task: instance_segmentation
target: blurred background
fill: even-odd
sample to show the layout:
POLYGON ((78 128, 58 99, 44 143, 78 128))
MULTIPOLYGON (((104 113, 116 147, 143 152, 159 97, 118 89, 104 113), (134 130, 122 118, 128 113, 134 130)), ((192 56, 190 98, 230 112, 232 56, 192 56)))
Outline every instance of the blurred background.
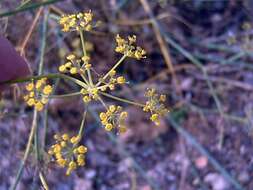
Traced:
MULTIPOLYGON (((101 74, 107 71, 121 56, 114 52, 115 47, 114 36, 119 33, 123 36, 135 34, 139 45, 147 51, 147 58, 140 61, 129 59, 119 68, 119 73, 125 75, 130 84, 116 90, 115 95, 145 103, 143 95, 146 88, 153 87, 168 97, 166 104, 171 110, 170 114, 161 121, 161 125, 157 127, 149 121, 149 116, 136 107, 122 104, 129 113, 127 134, 119 135, 106 132, 100 124, 97 113, 103 108, 99 105, 93 103, 88 114, 83 142, 89 149, 85 167, 80 168, 69 177, 65 176, 64 170, 47 161, 40 163, 40 169, 44 169, 50 189, 65 190, 88 190, 92 189, 105 190, 214 190, 253 189, 253 151, 252 147, 253 125, 253 61, 253 22, 253 1, 248 0, 86 0, 38 1, 34 0, 0 0, 0 34, 8 38, 30 65, 36 76, 40 59, 44 61, 44 73, 56 73, 59 65, 65 62, 64 56, 70 52, 81 53, 81 48, 78 36, 74 33, 62 33, 57 21, 62 14, 92 10, 95 20, 101 21, 100 26, 86 36, 86 45, 97 73, 101 74)), ((28 138, 31 125, 33 110, 26 106, 22 98, 24 90, 22 85, 14 86, 3 93, 0 106, 0 190, 8 189, 15 178, 28 138)), ((42 137, 44 126, 48 126, 46 138, 46 150, 53 142, 53 134, 66 132, 74 135, 80 124, 84 107, 81 99, 73 98, 51 100, 47 110, 39 115, 39 137, 42 137)), ((37 176, 38 166, 34 157, 30 155, 18 188, 19 190, 34 189, 42 189, 37 176)), ((57 85, 55 94, 63 94, 77 88, 71 84, 63 81, 51 80, 57 85)), ((107 103, 114 103, 108 98, 107 103)))

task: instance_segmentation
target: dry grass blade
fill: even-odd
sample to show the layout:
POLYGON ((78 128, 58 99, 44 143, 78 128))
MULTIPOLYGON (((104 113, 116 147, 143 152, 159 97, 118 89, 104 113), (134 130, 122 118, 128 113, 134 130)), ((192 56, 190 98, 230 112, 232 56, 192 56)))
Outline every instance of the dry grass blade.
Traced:
MULTIPOLYGON (((25 56, 25 49, 28 42, 31 36, 32 32, 33 32, 36 25, 36 23, 37 23, 43 9, 42 7, 41 7, 36 14, 34 19, 32 23, 26 36, 25 37, 24 41, 22 43, 20 48, 20 52, 21 56, 25 56)), ((30 69, 31 71, 31 68, 30 69)))
POLYGON ((181 91, 180 89, 179 82, 176 76, 169 51, 169 50, 162 36, 159 25, 157 23, 156 19, 153 14, 151 9, 147 1, 145 0, 140 0, 141 3, 145 11, 149 16, 151 20, 154 31, 162 53, 164 57, 165 61, 169 71, 171 72, 173 80, 176 90, 177 93, 181 95, 181 91))
POLYGON ((235 189, 240 190, 244 190, 244 188, 238 183, 236 179, 234 179, 222 165, 206 150, 194 137, 180 126, 172 117, 168 117, 169 122, 170 122, 172 127, 181 135, 192 145, 202 154, 207 157, 209 161, 213 166, 214 168, 220 172, 225 179, 233 185, 235 189))
POLYGON ((21 12, 26 12, 24 11, 32 10, 38 8, 42 6, 44 6, 56 3, 57 2, 62 1, 64 0, 46 0, 48 1, 44 1, 42 2, 29 4, 20 8, 13 10, 1 13, 0 14, 0 18, 11 16, 21 12))

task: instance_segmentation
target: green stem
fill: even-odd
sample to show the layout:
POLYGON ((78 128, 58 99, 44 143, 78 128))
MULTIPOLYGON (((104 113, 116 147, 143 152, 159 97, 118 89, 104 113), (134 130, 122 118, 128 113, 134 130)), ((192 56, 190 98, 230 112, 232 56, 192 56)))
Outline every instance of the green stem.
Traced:
POLYGON ((203 155, 207 157, 211 165, 222 174, 223 177, 235 187, 235 189, 240 190, 244 190, 244 189, 237 181, 237 180, 232 177, 228 172, 205 148, 189 133, 182 127, 178 124, 172 116, 168 116, 167 118, 170 123, 171 123, 171 127, 172 127, 184 138, 203 155))
MULTIPOLYGON (((47 29, 48 19, 49 13, 47 9, 44 12, 42 27, 41 48, 40 46, 41 53, 40 51, 40 60, 39 64, 38 75, 42 75, 43 74, 44 66, 44 60, 46 44, 47 29)), ((37 168, 42 159, 40 153, 40 149, 42 148, 42 144, 38 143, 40 142, 39 132, 38 127, 35 132, 34 138, 35 154, 36 154, 37 166, 37 168)), ((39 173, 40 180, 41 178, 42 180, 41 176, 42 176, 40 172, 39 173)), ((45 179, 43 179, 42 184, 45 183, 45 179)))
POLYGON ((47 78, 51 79, 56 78, 60 78, 71 81, 77 84, 82 87, 87 88, 87 85, 83 82, 82 81, 72 77, 68 76, 64 74, 54 73, 50 74, 49 74, 34 76, 29 77, 13 80, 5 81, 0 83, 1 84, 8 84, 19 83, 28 82, 32 80, 33 78, 33 80, 37 80, 43 78, 47 78))
MULTIPOLYGON (((87 53, 85 47, 85 42, 83 32, 84 31, 80 30, 80 35, 82 47, 83 55, 86 56, 87 56, 87 53)), ((90 69, 87 69, 88 76, 89 82, 89 84, 94 85, 93 82, 90 71, 90 69)))
POLYGON ((98 92, 101 94, 112 99, 113 99, 123 102, 137 106, 142 107, 143 107, 146 105, 139 103, 129 100, 117 97, 118 96, 114 96, 107 93, 102 92, 98 92))
POLYGON ((22 1, 21 4, 22 5, 20 5, 16 8, 17 10, 21 8, 26 6, 31 0, 25 0, 27 1, 22 1))
POLYGON ((105 74, 101 81, 99 81, 96 85, 96 87, 100 85, 110 74, 110 72, 116 69, 124 60, 127 56, 125 55, 123 55, 119 61, 105 74))
POLYGON ((98 98, 99 100, 105 108, 107 111, 108 108, 106 104, 100 96, 98 98))
POLYGON ((83 136, 84 128, 85 118, 86 120, 87 109, 86 109, 83 114, 83 118, 79 129, 78 136, 82 137, 83 136))
POLYGON ((227 64, 232 63, 241 58, 245 56, 247 54, 243 51, 241 52, 240 52, 234 55, 226 60, 221 62, 221 64, 227 64))
POLYGON ((50 0, 46 1, 30 4, 26 6, 23 6, 20 8, 13 10, 1 13, 0 14, 0 18, 1 18, 14 15, 20 12, 22 12, 38 8, 42 6, 44 6, 48 5, 53 4, 59 1, 64 1, 62 0, 50 0))
POLYGON ((74 96, 81 95, 81 92, 75 92, 73 93, 66 94, 60 95, 50 95, 49 97, 50 99, 55 98, 66 98, 74 96))
POLYGON ((49 188, 46 181, 44 176, 42 172, 40 172, 39 175, 42 185, 45 190, 49 190, 49 188))
POLYGON ((19 169, 16 176, 15 180, 10 189, 11 190, 16 190, 16 188, 19 182, 24 169, 24 167, 28 157, 32 144, 32 143, 34 136, 35 133, 37 128, 37 123, 38 113, 35 109, 34 112, 32 126, 29 136, 28 143, 27 142, 25 153, 20 165, 19 169))
POLYGON ((86 84, 89 85, 89 82, 86 78, 84 74, 80 74, 80 75, 86 84))

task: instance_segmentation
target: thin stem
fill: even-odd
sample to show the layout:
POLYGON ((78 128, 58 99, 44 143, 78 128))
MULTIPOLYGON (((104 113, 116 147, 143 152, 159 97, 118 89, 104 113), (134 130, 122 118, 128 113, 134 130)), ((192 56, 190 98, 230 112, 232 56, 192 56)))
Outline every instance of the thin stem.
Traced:
POLYGON ((87 53, 85 48, 85 44, 83 32, 84 31, 80 30, 80 36, 82 47, 83 55, 86 56, 87 56, 87 53))
MULTIPOLYGON (((87 53, 85 47, 85 42, 83 32, 84 31, 80 30, 80 35, 82 47, 84 57, 85 56, 87 56, 87 53)), ((94 85, 93 82, 90 71, 90 69, 87 69, 88 76, 89 82, 89 84, 94 85)))
POLYGON ((82 87, 87 88, 88 86, 83 82, 82 81, 72 77, 62 74, 59 75, 64 79, 69 80, 77 84, 82 87))
POLYGON ((139 103, 129 100, 117 97, 118 96, 114 96, 107 93, 102 92, 98 92, 101 94, 112 99, 113 99, 123 102, 137 106, 142 107, 143 107, 146 105, 139 103))
POLYGON ((32 144, 32 143, 36 129, 37 129, 37 123, 38 113, 35 109, 34 112, 32 126, 29 136, 28 143, 27 142, 25 153, 20 165, 19 169, 16 176, 15 180, 10 189, 11 190, 16 190, 16 188, 20 180, 21 176, 23 172, 24 167, 28 157, 32 144))
POLYGON ((49 188, 46 181, 44 176, 42 172, 39 172, 39 176, 43 187, 45 190, 49 190, 49 188))
POLYGON ((125 55, 123 55, 119 61, 105 74, 101 81, 100 81, 96 84, 96 88, 98 86, 110 75, 111 71, 115 70, 124 60, 127 56, 125 55))
MULTIPOLYGON (((47 9, 46 9, 44 13, 43 21, 42 26, 42 32, 40 54, 40 59, 38 73, 39 75, 43 74, 44 66, 44 59, 46 44, 47 29, 48 19, 49 13, 47 9)), ((40 149, 43 146, 39 143, 40 141, 39 132, 38 127, 35 132, 34 141, 35 150, 36 156, 37 164, 39 164, 41 160, 40 149)), ((42 184, 46 184, 45 180, 39 171, 39 176, 42 183, 42 184)), ((37 166, 38 168, 38 165, 37 166)))
POLYGON ((100 96, 98 98, 99 100, 105 108, 107 111, 108 108, 106 104, 100 96))
MULTIPOLYGON (((43 134, 42 145, 41 145, 43 150, 44 150, 47 138, 46 140, 46 138, 48 127, 48 106, 46 106, 44 110, 44 116, 43 120, 44 118, 43 126, 44 124, 43 129, 44 129, 43 134)), ((53 88, 53 90, 52 94, 54 94, 58 85, 60 81, 60 79, 57 79, 53 88)), ((50 99, 48 102, 49 105, 50 101, 50 99)))
POLYGON ((80 75, 87 85, 89 85, 89 83, 84 74, 80 74, 80 75))
MULTIPOLYGON (((165 41, 177 50, 194 64, 201 70, 206 81, 207 85, 210 90, 211 94, 213 98, 217 108, 220 114, 222 119, 225 121, 225 116, 224 118, 225 113, 224 113, 222 104, 220 101, 218 96, 215 91, 212 83, 209 78, 207 71, 200 61, 197 59, 189 52, 178 44, 172 39, 163 31, 162 33, 164 37, 165 41)), ((218 142, 218 147, 220 148, 222 147, 224 134, 221 134, 220 137, 219 144, 218 142)), ((223 133, 222 130, 221 132, 223 133)), ((160 25, 159 26, 160 28, 160 25)))
POLYGON ((101 89, 109 86, 109 84, 107 84, 97 87, 98 91, 99 90, 101 89))
POLYGON ((44 6, 48 5, 53 4, 59 1, 64 1, 62 0, 50 0, 46 1, 30 4, 26 6, 23 6, 20 8, 13 10, 1 13, 0 14, 0 18, 1 18, 14 15, 20 12, 22 12, 38 8, 42 6, 44 6))
POLYGON ((28 82, 32 80, 33 78, 33 80, 37 80, 43 78, 52 78, 50 79, 56 78, 60 78, 71 81, 77 84, 82 87, 87 88, 88 86, 83 82, 82 81, 72 77, 68 76, 64 74, 54 73, 50 74, 49 74, 34 76, 29 77, 13 80, 5 81, 0 83, 1 84, 8 84, 19 83, 28 82))
POLYGON ((75 96, 83 94, 80 92, 75 92, 73 93, 66 94, 60 95, 50 95, 49 97, 50 99, 57 98, 66 98, 75 96))
POLYGON ((17 10, 26 6, 31 0, 28 0, 24 1, 24 0, 20 3, 22 4, 20 5, 16 8, 17 10))
POLYGON ((86 109, 83 114, 83 118, 79 129, 78 136, 82 137, 83 136, 84 128, 85 118, 86 120, 87 109, 86 109))

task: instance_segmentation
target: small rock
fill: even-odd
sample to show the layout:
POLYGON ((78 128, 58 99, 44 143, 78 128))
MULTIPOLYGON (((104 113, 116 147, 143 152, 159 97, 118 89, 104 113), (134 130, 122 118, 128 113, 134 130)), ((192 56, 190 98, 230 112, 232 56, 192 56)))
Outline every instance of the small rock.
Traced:
POLYGON ((83 178, 79 178, 75 180, 75 183, 74 190, 83 190, 83 189, 87 190, 91 190, 92 188, 92 184, 90 180, 82 179, 83 178))
POLYGON ((152 190, 152 189, 149 185, 146 185, 141 187, 140 186, 140 190, 152 190))
POLYGON ((87 170, 85 173, 85 175, 87 179, 91 179, 95 177, 96 175, 96 171, 94 170, 87 170))
POLYGON ((223 176, 217 173, 209 173, 211 174, 207 174, 204 179, 204 182, 208 183, 212 186, 212 190, 225 190, 229 188, 229 184, 228 183, 223 177, 223 176))
POLYGON ((202 169, 206 167, 208 163, 208 161, 207 157, 203 156, 202 156, 200 157, 199 157, 195 160, 195 164, 198 169, 202 169))
POLYGON ((250 176, 248 172, 246 171, 244 171, 240 173, 238 177, 238 180, 243 183, 247 183, 250 179, 250 176))

